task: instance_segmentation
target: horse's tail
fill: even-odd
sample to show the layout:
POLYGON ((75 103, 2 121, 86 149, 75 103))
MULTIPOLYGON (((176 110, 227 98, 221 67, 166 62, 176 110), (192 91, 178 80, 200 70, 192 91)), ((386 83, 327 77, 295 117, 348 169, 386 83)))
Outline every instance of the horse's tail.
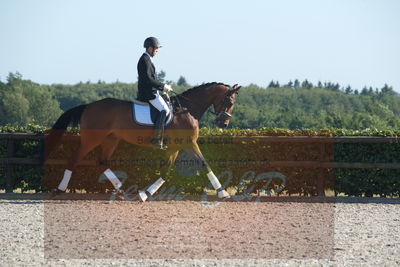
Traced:
POLYGON ((83 112, 87 105, 88 104, 84 104, 70 109, 63 113, 57 120, 53 126, 49 133, 45 138, 45 148, 44 150, 45 154, 43 159, 47 159, 51 151, 52 151, 56 148, 68 126, 72 123, 73 126, 77 126, 79 124, 81 116, 83 112))

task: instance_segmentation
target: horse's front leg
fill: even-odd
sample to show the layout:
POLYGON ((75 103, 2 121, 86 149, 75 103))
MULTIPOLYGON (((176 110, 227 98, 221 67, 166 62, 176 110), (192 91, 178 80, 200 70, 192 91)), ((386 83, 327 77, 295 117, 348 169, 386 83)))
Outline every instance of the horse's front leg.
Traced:
POLYGON ((142 190, 139 191, 139 198, 142 202, 146 202, 147 198, 151 196, 165 183, 166 179, 168 179, 171 168, 175 161, 179 151, 175 150, 167 150, 166 155, 166 157, 168 160, 161 168, 160 170, 161 176, 151 185, 146 189, 142 190))
POLYGON ((193 151, 197 153, 200 158, 203 162, 206 168, 207 172, 207 176, 211 183, 213 187, 216 191, 219 198, 230 198, 230 196, 227 191, 223 188, 218 179, 215 175, 211 169, 209 165, 206 161, 202 153, 201 152, 199 147, 197 143, 193 141, 192 146, 193 151))

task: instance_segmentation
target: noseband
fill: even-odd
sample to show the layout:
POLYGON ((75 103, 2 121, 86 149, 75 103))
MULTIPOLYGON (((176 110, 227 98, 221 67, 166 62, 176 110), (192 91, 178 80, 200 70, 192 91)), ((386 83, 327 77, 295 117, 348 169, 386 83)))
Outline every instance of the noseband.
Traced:
POLYGON ((232 88, 229 88, 229 89, 226 93, 224 98, 223 98, 219 104, 220 105, 224 108, 219 112, 209 111, 211 113, 215 115, 216 115, 216 120, 219 121, 224 121, 229 119, 233 116, 231 114, 226 111, 232 106, 232 103, 230 102, 230 98, 234 92, 232 88))

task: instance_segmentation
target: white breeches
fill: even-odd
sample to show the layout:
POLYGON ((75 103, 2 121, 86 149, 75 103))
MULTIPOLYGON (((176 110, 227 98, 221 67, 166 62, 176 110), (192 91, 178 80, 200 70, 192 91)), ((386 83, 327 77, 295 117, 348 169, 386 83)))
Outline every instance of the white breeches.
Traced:
POLYGON ((152 100, 149 100, 149 101, 155 108, 161 112, 161 111, 165 110, 166 112, 166 114, 167 118, 170 112, 169 108, 167 104, 160 94, 158 93, 154 96, 156 96, 156 98, 152 100))

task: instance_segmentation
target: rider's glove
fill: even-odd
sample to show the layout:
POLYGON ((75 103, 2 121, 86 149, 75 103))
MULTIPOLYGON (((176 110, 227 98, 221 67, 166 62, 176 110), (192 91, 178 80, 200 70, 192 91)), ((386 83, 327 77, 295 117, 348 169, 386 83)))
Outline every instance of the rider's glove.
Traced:
POLYGON ((163 89, 168 92, 173 91, 173 90, 171 86, 172 85, 165 84, 163 89))

